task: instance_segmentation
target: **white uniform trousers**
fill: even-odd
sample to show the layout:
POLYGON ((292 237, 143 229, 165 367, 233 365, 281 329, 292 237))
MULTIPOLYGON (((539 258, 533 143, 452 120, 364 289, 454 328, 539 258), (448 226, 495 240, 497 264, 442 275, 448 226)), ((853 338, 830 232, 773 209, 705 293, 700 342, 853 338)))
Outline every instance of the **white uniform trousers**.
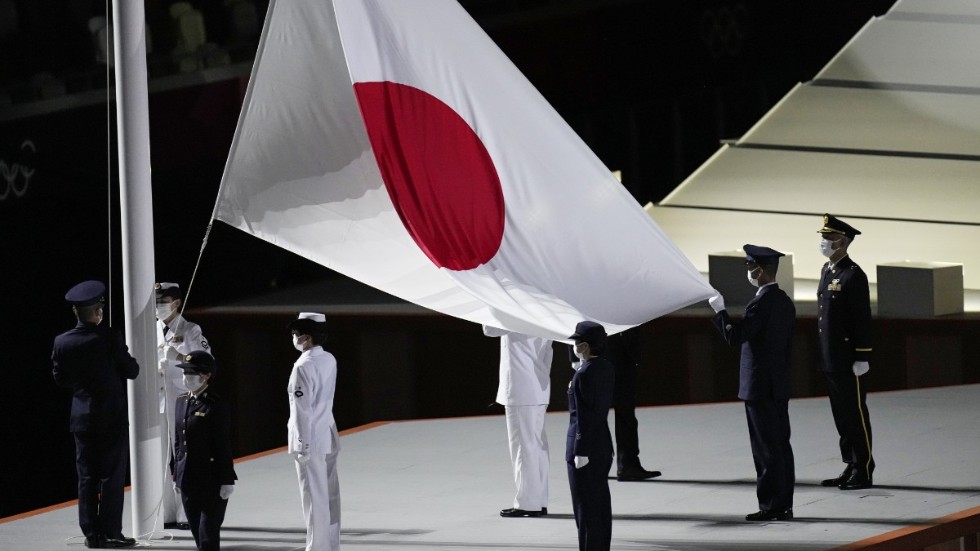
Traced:
POLYGON ((303 511, 307 532, 306 540, 307 542, 306 551, 335 551, 340 549, 340 503, 339 480, 337 472, 337 453, 323 455, 313 454, 307 462, 303 463, 296 461, 296 465, 303 511))
POLYGON ((175 414, 174 410, 178 389, 168 379, 165 383, 166 401, 165 410, 161 415, 161 422, 164 426, 163 464, 166 475, 164 480, 161 510, 163 523, 177 522, 182 523, 187 522, 180 495, 175 491, 173 478, 169 467, 171 459, 175 434, 175 414))
POLYGON ((532 406, 505 406, 510 452, 513 465, 516 490, 513 507, 522 510, 535 511, 547 507, 549 495, 549 451, 544 421, 548 405, 534 405, 532 406))

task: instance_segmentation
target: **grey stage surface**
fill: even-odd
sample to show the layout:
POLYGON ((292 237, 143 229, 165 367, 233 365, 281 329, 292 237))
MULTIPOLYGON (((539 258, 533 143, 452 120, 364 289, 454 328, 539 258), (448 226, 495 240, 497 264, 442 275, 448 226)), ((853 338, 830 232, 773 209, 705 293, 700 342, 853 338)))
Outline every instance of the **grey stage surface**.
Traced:
MULTIPOLYGON (((753 467, 742 405, 738 403, 639 408, 641 456, 646 467, 664 471, 664 477, 649 482, 610 482, 614 514, 612 549, 698 550, 827 549, 870 538, 887 539, 890 533, 909 526, 930 525, 936 519, 980 507, 980 385, 872 394, 869 399, 876 458, 875 488, 851 493, 819 487, 819 479, 837 475, 842 468, 828 402, 825 398, 792 400, 790 408, 797 473, 794 522, 746 523, 743 515, 756 510, 753 467)), ((550 516, 538 519, 502 519, 497 510, 510 506, 513 492, 503 416, 390 423, 344 434, 339 462, 342 499, 342 546, 349 549, 436 549, 440 550, 577 549, 563 456, 567 413, 555 411, 546 418, 552 453, 550 516)), ((223 548, 231 550, 299 549, 305 542, 293 463, 280 451, 237 463, 239 479, 222 532, 223 548)), ((78 530, 74 504, 10 520, 0 525, 0 548, 15 550, 83 549, 78 530)), ((194 549, 189 532, 175 531, 153 535, 161 540, 146 544, 158 549, 194 549)), ((130 535, 128 492, 124 531, 130 535)))

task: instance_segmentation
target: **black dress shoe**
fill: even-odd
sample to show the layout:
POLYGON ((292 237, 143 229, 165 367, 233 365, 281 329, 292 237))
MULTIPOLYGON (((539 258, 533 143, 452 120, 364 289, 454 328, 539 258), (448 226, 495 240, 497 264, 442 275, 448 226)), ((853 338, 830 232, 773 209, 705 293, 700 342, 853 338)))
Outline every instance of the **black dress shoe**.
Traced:
POLYGON ((121 535, 115 538, 106 538, 101 541, 102 547, 107 549, 135 547, 137 541, 133 538, 128 538, 121 535))
POLYGON ((640 467, 629 467, 631 468, 626 468, 617 472, 617 481, 639 481, 646 480, 658 477, 662 474, 660 471, 648 471, 640 467))
POLYGON ((850 478, 852 473, 852 468, 849 466, 844 469, 844 470, 838 477, 830 479, 826 479, 821 482, 821 486, 826 487, 838 487, 850 478))
POLYGON ((190 530, 190 524, 183 522, 171 521, 173 522, 164 522, 164 529, 190 530))
POLYGON ((500 516, 508 518, 535 517, 547 516, 547 508, 542 508, 541 510, 535 511, 524 510, 515 508, 509 508, 500 511, 500 516))
POLYGON ((857 471, 855 471, 850 477, 841 483, 838 487, 841 490, 857 490, 869 488, 873 486, 872 478, 868 477, 857 471))
POLYGON ((90 548, 99 549, 103 548, 102 544, 103 538, 100 536, 95 536, 91 537, 86 537, 84 543, 86 548, 90 548))
POLYGON ((781 510, 761 510, 755 513, 746 515, 745 519, 748 521, 771 521, 775 520, 784 521, 793 519, 793 512, 792 508, 781 510))

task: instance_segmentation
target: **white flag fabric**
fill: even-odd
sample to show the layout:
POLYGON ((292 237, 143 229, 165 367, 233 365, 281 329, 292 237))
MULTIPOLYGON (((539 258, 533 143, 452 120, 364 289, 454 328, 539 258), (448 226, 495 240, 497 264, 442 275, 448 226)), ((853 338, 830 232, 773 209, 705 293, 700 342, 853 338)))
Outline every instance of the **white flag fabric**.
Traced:
POLYGON ((551 339, 566 339, 580 320, 595 320, 614 333, 708 298, 714 291, 608 170, 456 2, 449 0, 282 0, 272 1, 216 206, 217 219, 393 295, 431 309, 475 322, 551 339))

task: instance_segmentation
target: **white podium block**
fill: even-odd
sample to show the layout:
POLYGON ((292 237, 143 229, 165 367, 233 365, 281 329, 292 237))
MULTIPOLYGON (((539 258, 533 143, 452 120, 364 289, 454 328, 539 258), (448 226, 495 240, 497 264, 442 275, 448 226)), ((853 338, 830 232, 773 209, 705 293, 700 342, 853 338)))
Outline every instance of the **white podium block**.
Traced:
POLYGON ((877 265, 878 293, 878 315, 888 315, 937 316, 964 312, 964 292, 963 265, 958 263, 903 261, 877 265))
MULTIPOLYGON (((745 305, 753 298, 757 290, 747 281, 747 269, 745 263, 745 252, 740 250, 709 254, 709 284, 722 294, 727 305, 745 305)), ((780 288, 792 299, 794 295, 793 255, 788 253, 779 260, 776 281, 780 288)))

